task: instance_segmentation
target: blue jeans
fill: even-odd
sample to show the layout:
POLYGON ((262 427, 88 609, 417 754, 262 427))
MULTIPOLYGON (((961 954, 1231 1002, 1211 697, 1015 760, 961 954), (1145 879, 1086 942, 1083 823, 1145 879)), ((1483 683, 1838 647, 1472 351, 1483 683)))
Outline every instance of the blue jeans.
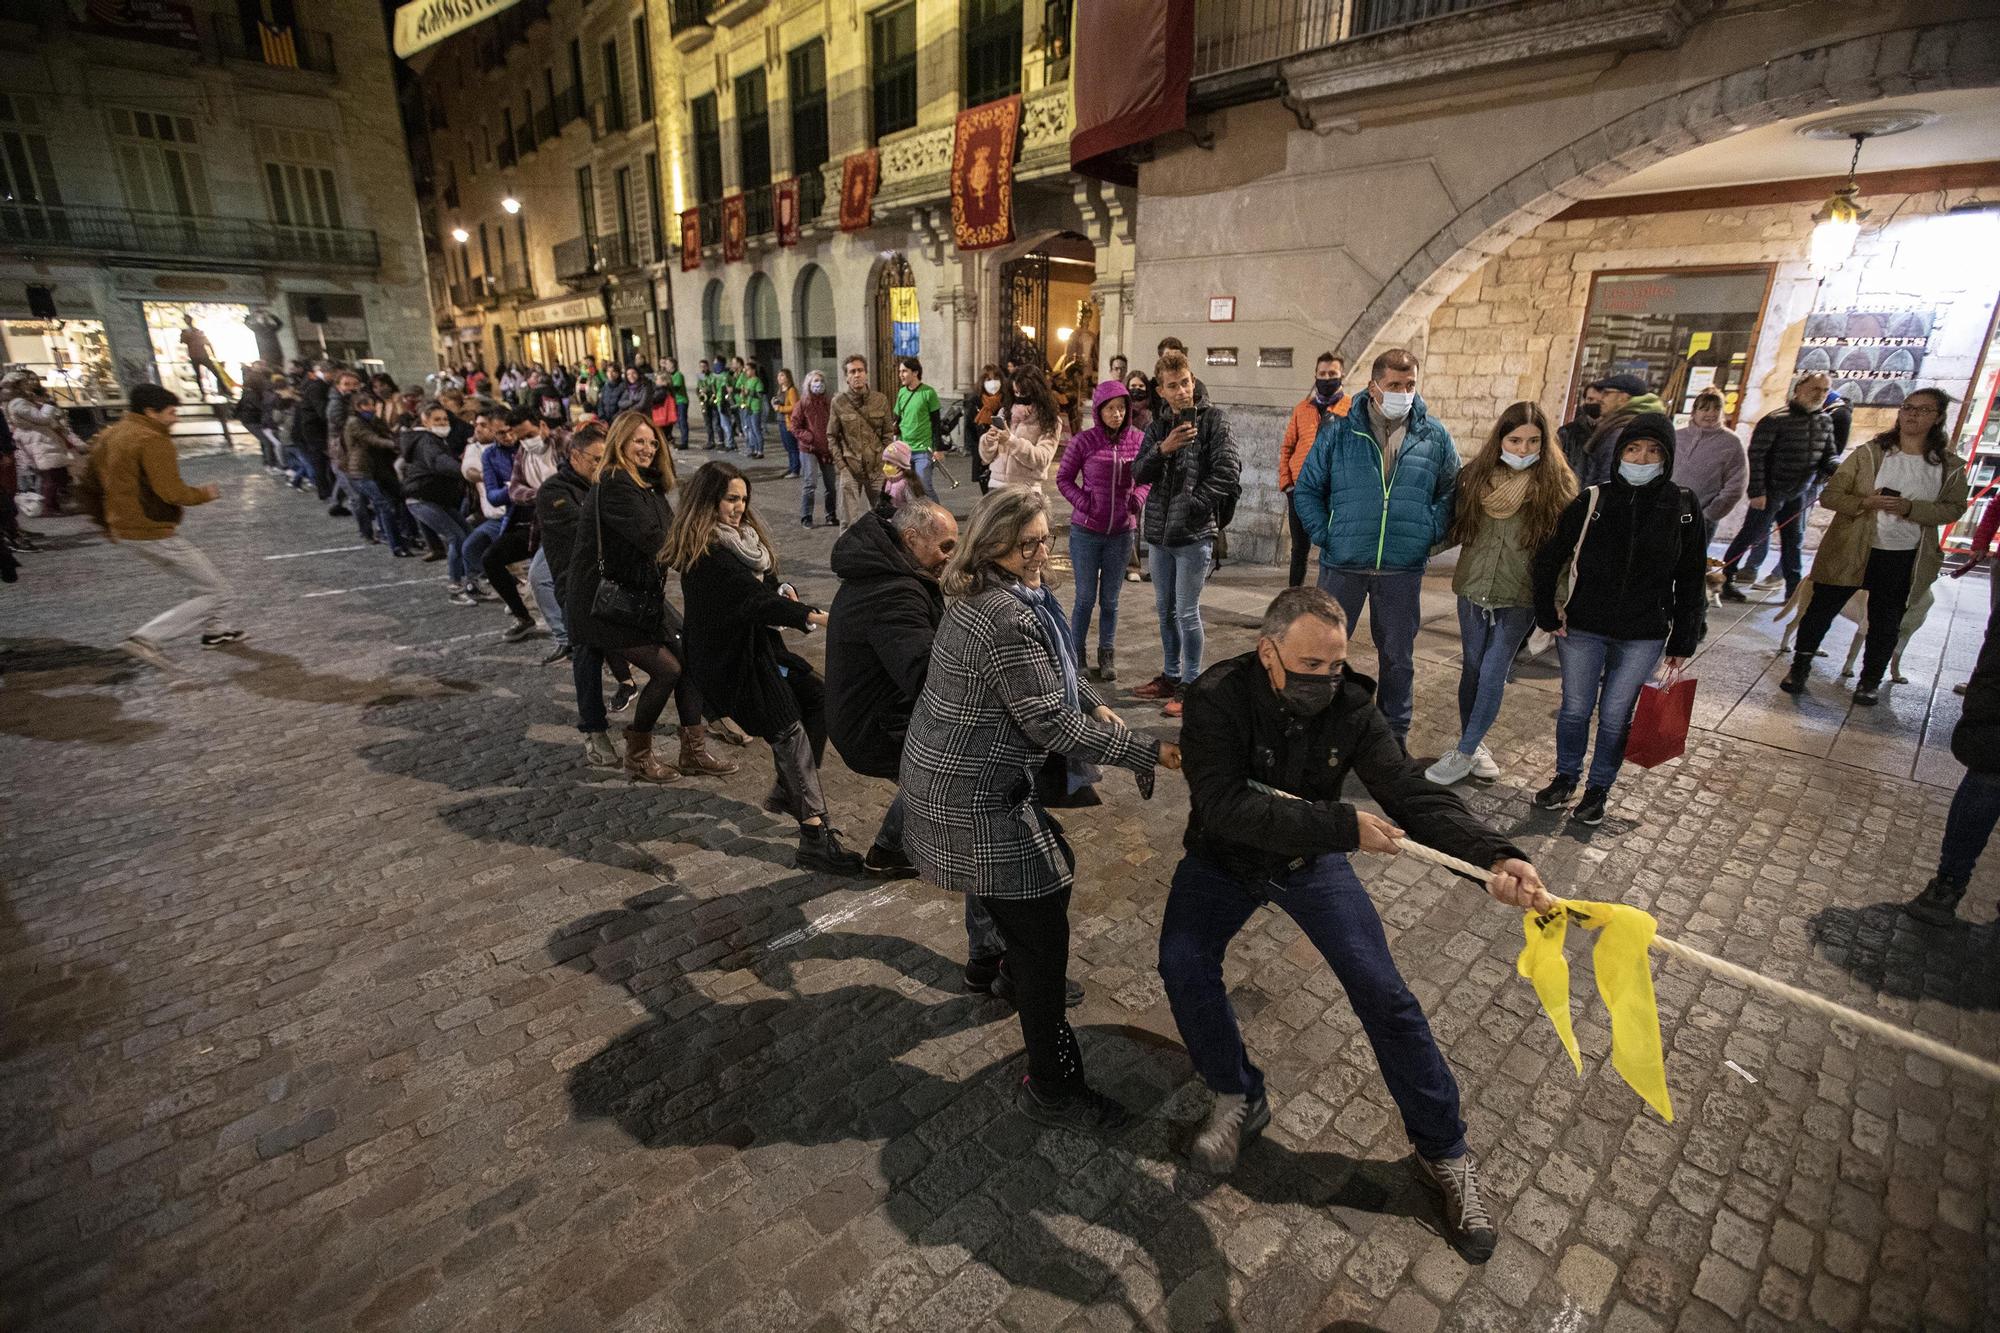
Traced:
POLYGON ((462 584, 467 576, 467 566, 464 556, 464 546, 469 536, 468 530, 459 516, 432 502, 415 499, 406 499, 405 504, 416 521, 445 544, 449 580, 455 584, 462 584))
POLYGON ((1461 596, 1457 603, 1462 642, 1462 659, 1458 698, 1461 734, 1457 749, 1467 756, 1474 754, 1498 716, 1509 671, 1515 654, 1534 626, 1534 613, 1532 607, 1483 608, 1461 596))
POLYGON ((725 451, 735 450, 735 431, 736 417, 734 408, 723 407, 717 410, 716 417, 721 439, 721 448, 725 451))
POLYGON ((1807 488, 1788 497, 1768 497, 1764 508, 1747 510, 1742 525, 1724 553, 1725 572, 1732 577, 1748 552, 1757 557, 1746 566, 1753 574, 1768 548, 1772 531, 1776 528, 1780 543, 1780 564, 1788 597, 1796 590, 1803 573, 1802 548, 1807 488))
POLYGON ((367 536, 370 530, 370 519, 379 528, 381 539, 396 552, 407 551, 401 523, 395 521, 402 507, 390 500, 384 488, 375 480, 349 476, 349 485, 356 499, 355 512, 361 518, 363 535, 367 536))
POLYGON ((1191 683, 1200 676, 1205 633, 1198 600, 1212 567, 1212 541, 1205 540, 1174 547, 1158 546, 1151 548, 1150 559, 1163 647, 1163 673, 1168 679, 1191 683))
POLYGON ((912 452, 913 469, 925 488, 926 495, 935 500, 939 495, 934 479, 934 457, 932 451, 926 450, 912 452))
POLYGON ((676 399, 677 423, 676 428, 678 432, 679 448, 684 451, 689 448, 691 423, 689 402, 676 399))
POLYGON ((1948 814, 1937 871, 1938 876, 1963 885, 1970 876, 2000 816, 2000 774, 1990 774, 1968 769, 1955 793, 1948 814))
POLYGON ((808 453, 801 458, 800 517, 802 521, 811 519, 816 485, 823 489, 826 516, 830 524, 836 520, 837 481, 834 464, 829 460, 821 460, 808 453))
POLYGON ((1318 585, 1334 597, 1346 616, 1350 643, 1357 632, 1365 604, 1370 614, 1369 633, 1377 655, 1378 705, 1399 741, 1406 737, 1413 717, 1414 643, 1421 624, 1422 570, 1384 571, 1335 569, 1322 564, 1318 585))
POLYGON ((761 458, 764 451, 761 414, 756 408, 746 407, 738 410, 739 437, 746 442, 747 455, 752 458, 761 458))
POLYGON ((1007 953, 1006 943, 984 902, 976 894, 964 894, 965 904, 964 917, 968 943, 968 961, 997 962, 1007 953))
POLYGON ((1099 660, 1104 661, 1115 647, 1118 605, 1134 534, 1132 530, 1107 535, 1089 531, 1072 523, 1068 535, 1076 589, 1072 619, 1073 651, 1080 667, 1083 663, 1093 605, 1100 613, 1099 660))
POLYGON ((1285 911, 1312 941, 1341 983, 1368 1039, 1410 1141, 1422 1156, 1435 1160, 1455 1158, 1467 1152, 1457 1084, 1437 1046, 1422 1008, 1402 979, 1389 950, 1379 916, 1344 854, 1326 854, 1281 878, 1253 883, 1234 878, 1203 859, 1187 855, 1177 866, 1164 912, 1158 965, 1181 1038, 1205 1083, 1217 1094, 1260 1096, 1264 1090, 1263 1073, 1249 1060, 1223 978, 1223 959, 1229 944, 1263 903, 1285 911))
POLYGON ((1639 694, 1662 657, 1665 640, 1621 640, 1572 629, 1557 640, 1562 672, 1562 699, 1556 726, 1557 774, 1574 780, 1581 774, 1592 712, 1599 718, 1596 742, 1586 786, 1609 789, 1619 773, 1639 694))
POLYGON ((476 581, 483 569, 484 558, 490 548, 501 536, 504 524, 504 517, 496 517, 483 520, 473 527, 463 545, 462 556, 467 581, 476 581))
POLYGON ((786 452, 788 463, 788 474, 795 475, 800 473, 802 469, 801 451, 785 419, 780 417, 777 422, 782 444, 786 452))
POLYGON ((529 583, 536 601, 557 647, 565 646, 568 642, 564 622, 562 606, 556 591, 553 574, 548 563, 545 550, 538 549, 529 567, 529 583))

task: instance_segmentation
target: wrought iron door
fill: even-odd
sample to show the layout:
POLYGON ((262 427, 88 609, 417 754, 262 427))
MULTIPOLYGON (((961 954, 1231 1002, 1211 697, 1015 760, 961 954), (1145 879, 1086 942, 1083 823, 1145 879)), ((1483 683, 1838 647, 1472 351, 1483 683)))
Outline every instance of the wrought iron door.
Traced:
POLYGON ((1000 350, 1003 363, 1011 349, 1022 352, 1025 359, 1047 368, 1048 311, 1049 255, 1038 251, 1021 256, 1003 267, 999 289, 1000 350))

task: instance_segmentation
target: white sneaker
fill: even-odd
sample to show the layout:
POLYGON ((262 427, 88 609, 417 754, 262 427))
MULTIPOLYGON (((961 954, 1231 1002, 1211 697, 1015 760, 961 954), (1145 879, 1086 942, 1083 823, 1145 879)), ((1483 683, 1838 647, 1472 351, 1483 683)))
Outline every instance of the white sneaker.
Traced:
POLYGON ((1450 786, 1462 780, 1472 773, 1476 761, 1474 756, 1465 754, 1454 747, 1426 770, 1424 775, 1428 781, 1441 786, 1450 786))
POLYGON ((1482 742, 1476 749, 1473 758, 1471 772, 1474 777, 1489 781, 1498 779, 1503 772, 1482 742))
POLYGON ((1190 1156, 1199 1168, 1220 1175, 1229 1173, 1236 1164, 1241 1151, 1270 1121, 1268 1098, 1260 1095, 1254 1102, 1241 1094, 1218 1095, 1210 1113, 1191 1145, 1190 1156))
POLYGON ((1784 582, 1783 570, 1775 570, 1756 581, 1752 586, 1759 590, 1767 590, 1782 586, 1784 582))

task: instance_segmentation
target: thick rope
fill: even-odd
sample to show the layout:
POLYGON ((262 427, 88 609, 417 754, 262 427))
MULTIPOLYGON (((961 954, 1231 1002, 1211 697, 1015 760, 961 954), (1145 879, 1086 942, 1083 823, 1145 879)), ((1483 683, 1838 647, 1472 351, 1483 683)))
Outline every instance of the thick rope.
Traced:
MULTIPOLYGON (((1695 965, 1724 978, 1852 1026, 1889 1043, 1922 1053, 1947 1065, 2000 1083, 2000 1065, 1947 1045, 1928 1036, 1901 1027, 1681 943, 1656 933, 1651 943, 1653 949, 1695 965)), ((1403 852, 1487 884, 1493 878, 1490 871, 1405 838, 1397 844, 1403 852)))

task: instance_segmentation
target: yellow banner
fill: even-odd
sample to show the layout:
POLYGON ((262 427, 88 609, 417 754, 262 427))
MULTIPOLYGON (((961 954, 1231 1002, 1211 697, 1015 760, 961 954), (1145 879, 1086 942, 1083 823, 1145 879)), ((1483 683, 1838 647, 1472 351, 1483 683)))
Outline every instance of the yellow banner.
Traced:
POLYGON ((395 16, 393 46, 396 57, 405 59, 516 4, 519 0, 412 0, 399 7, 395 16))
POLYGON ((920 319, 916 289, 912 287, 897 287, 890 290, 890 310, 892 323, 917 323, 920 319))

